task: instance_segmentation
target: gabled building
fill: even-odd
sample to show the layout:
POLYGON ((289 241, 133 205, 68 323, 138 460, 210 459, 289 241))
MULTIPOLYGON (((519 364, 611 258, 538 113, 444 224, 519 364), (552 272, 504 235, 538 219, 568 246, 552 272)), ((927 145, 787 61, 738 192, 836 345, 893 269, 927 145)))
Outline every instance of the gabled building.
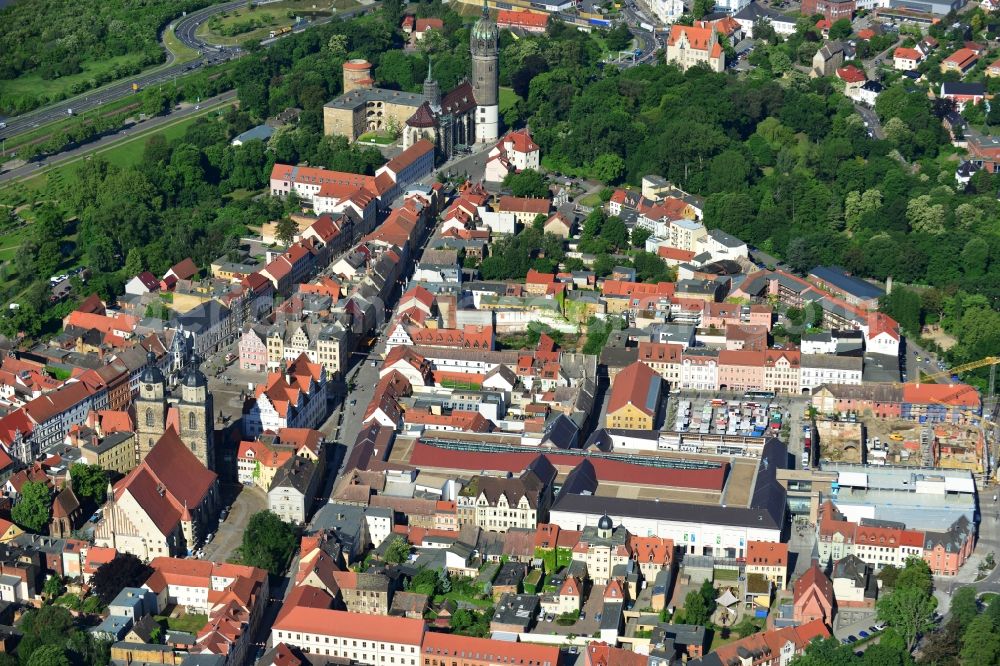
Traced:
POLYGON ((725 68, 725 56, 720 40, 719 32, 715 22, 699 21, 692 26, 672 25, 666 46, 666 60, 668 64, 674 64, 684 71, 691 67, 698 65, 703 65, 716 72, 722 72, 725 68))
POLYGON ((302 354, 294 361, 289 363, 284 372, 271 372, 263 383, 257 385, 252 398, 248 399, 243 409, 243 432, 246 437, 256 437, 266 431, 276 432, 283 428, 316 428, 327 415, 327 371, 319 364, 311 363, 306 355, 302 354))
POLYGON ((620 428, 650 430, 654 429, 660 416, 662 379, 654 370, 644 363, 636 362, 622 370, 616 377, 609 398, 605 426, 609 428, 620 428))
POLYGON ((556 470, 545 456, 537 456, 518 477, 502 478, 487 476, 476 476, 458 493, 456 509, 460 525, 474 524, 483 530, 491 532, 506 532, 509 528, 535 529, 539 522, 546 522, 552 499, 552 485, 556 476, 556 470))
POLYGON ((214 530, 219 500, 217 475, 204 466, 171 428, 163 435, 138 466, 112 488, 95 533, 96 546, 116 548, 120 552, 128 552, 147 562, 155 557, 185 555, 210 531, 214 530))
POLYGON ((832 626, 835 608, 834 587, 815 560, 810 567, 800 578, 795 581, 793 587, 794 595, 793 600, 794 620, 802 625, 816 620, 832 626))

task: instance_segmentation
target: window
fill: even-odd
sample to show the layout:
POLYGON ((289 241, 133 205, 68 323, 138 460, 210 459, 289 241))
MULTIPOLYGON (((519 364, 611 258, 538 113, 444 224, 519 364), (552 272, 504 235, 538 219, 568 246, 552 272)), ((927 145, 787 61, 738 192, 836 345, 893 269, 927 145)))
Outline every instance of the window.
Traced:
POLYGON ((147 408, 145 414, 145 425, 148 427, 154 427, 154 414, 152 408, 147 408))
POLYGON ((197 429, 197 420, 195 412, 190 412, 188 416, 188 428, 192 430, 197 429))

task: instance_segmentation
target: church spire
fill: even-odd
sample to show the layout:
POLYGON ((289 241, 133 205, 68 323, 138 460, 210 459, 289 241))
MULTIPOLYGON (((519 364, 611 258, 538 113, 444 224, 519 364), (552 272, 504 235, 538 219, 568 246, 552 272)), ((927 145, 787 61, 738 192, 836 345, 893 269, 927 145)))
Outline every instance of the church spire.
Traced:
POLYGON ((432 60, 428 55, 428 70, 427 77, 423 84, 423 88, 424 98, 426 102, 431 108, 435 112, 439 111, 441 107, 441 93, 440 88, 432 73, 432 60))

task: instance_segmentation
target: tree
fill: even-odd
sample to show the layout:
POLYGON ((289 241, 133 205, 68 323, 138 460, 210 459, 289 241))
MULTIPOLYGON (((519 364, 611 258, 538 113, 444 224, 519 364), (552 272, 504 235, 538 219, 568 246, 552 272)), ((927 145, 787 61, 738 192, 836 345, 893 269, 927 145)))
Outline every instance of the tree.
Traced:
POLYGON ((950 608, 951 618, 956 621, 961 628, 966 628, 978 614, 977 592, 975 588, 971 586, 963 586, 956 591, 952 596, 950 608))
POLYGON ((143 261, 141 252, 138 248, 134 247, 128 251, 124 268, 125 274, 130 278, 135 276, 143 271, 143 261))
POLYGON ((280 243, 286 246, 292 245, 294 238, 298 233, 298 225, 289 217, 284 217, 278 221, 276 228, 276 236, 280 243))
POLYGON ((978 236, 973 236, 965 245, 962 251, 961 257, 962 267, 966 276, 972 278, 978 278, 985 274, 989 257, 989 245, 986 240, 978 236))
POLYGON ((27 481, 22 487, 19 500, 14 506, 11 512, 11 516, 18 525, 27 530, 34 532, 42 532, 50 522, 52 499, 51 493, 47 485, 42 482, 27 481))
POLYGON ((895 585, 895 589, 913 588, 916 589, 926 596, 930 596, 933 591, 933 577, 929 566, 926 561, 921 558, 912 555, 905 563, 897 578, 895 585))
POLYGON ((983 613, 972 620, 965 632, 961 656, 963 664, 995 664, 1000 663, 1000 634, 996 625, 987 613, 983 613))
POLYGON ((74 493, 80 497, 90 499, 96 504, 100 505, 105 501, 108 484, 107 472, 98 465, 90 465, 83 463, 74 463, 69 470, 74 493))
POLYGON ((932 595, 927 594, 916 585, 903 586, 898 578, 896 588, 891 592, 882 596, 878 601, 876 606, 878 618, 894 628, 903 637, 908 651, 912 651, 920 635, 934 628, 933 614, 937 606, 937 599, 932 595))
POLYGON ((715 4, 713 0, 694 0, 692 6, 691 13, 695 19, 699 19, 714 11, 715 4))
POLYGON ((944 219, 945 213, 943 205, 932 203, 931 196, 924 194, 910 199, 906 208, 906 217, 914 231, 935 235, 943 233, 944 229, 944 219))
POLYGON ((545 177, 539 172, 533 169, 526 169, 518 173, 512 172, 507 175, 504 180, 504 185, 509 188, 514 196, 521 197, 526 197, 545 198, 549 196, 549 189, 545 177))
POLYGON ((710 580, 705 580, 700 588, 689 592, 685 598, 683 613, 685 623, 691 624, 704 625, 708 623, 715 609, 716 603, 716 590, 710 580))
POLYGON ((596 178, 607 184, 614 184, 620 181, 625 171, 625 163, 623 159, 617 155, 608 153, 604 153, 596 158, 591 169, 591 174, 596 178))
POLYGON ((70 660, 66 651, 63 647, 56 645, 44 645, 32 652, 31 656, 26 662, 27 666, 70 666, 70 660))
POLYGON ((29 609, 22 618, 19 628, 23 636, 18 646, 18 653, 24 663, 29 663, 33 653, 45 646, 51 644, 64 642, 73 630, 74 624, 73 618, 69 610, 60 606, 46 605, 38 609, 29 609))
POLYGON ((244 565, 259 567, 277 575, 283 572, 296 545, 298 536, 297 531, 292 525, 283 521, 273 512, 267 510, 256 513, 251 517, 243 534, 242 544, 240 548, 240 559, 244 565))
POLYGON ((953 616, 946 625, 930 633, 921 644, 921 656, 919 663, 931 666, 958 666, 958 657, 961 651, 962 625, 953 616))
POLYGON ((96 597, 105 605, 110 604, 119 593, 126 587, 137 587, 146 581, 154 571, 134 555, 127 553, 120 553, 114 559, 99 567, 92 578, 92 583, 96 597))
POLYGON ((644 228, 636 226, 632 230, 630 234, 630 240, 633 247, 640 248, 644 248, 646 241, 652 234, 652 232, 644 228))
POLYGON ((50 601, 62 595, 65 587, 61 576, 55 575, 50 575, 46 580, 43 587, 43 595, 50 601))
POLYGON ((385 561, 390 564, 400 564, 408 561, 411 550, 410 545, 403 537, 396 536, 388 546, 385 551, 385 561))
POLYGON ((850 19, 839 19, 832 24, 829 30, 829 38, 832 40, 843 40, 850 36, 852 32, 852 27, 850 19))

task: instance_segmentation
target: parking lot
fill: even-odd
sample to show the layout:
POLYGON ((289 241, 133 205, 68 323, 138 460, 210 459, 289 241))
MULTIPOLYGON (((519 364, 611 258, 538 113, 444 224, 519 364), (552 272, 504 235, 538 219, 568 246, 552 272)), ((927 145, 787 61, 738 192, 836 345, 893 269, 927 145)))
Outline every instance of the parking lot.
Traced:
POLYGON ((803 432, 802 427, 809 396, 771 396, 764 392, 741 394, 736 393, 716 394, 697 392, 683 392, 672 395, 667 407, 667 414, 664 427, 673 431, 701 434, 744 436, 777 436, 787 443, 790 452, 799 457, 803 450, 803 432))
POLYGON ((243 533, 251 516, 268 508, 267 496, 261 489, 254 487, 245 487, 238 484, 229 484, 223 487, 222 495, 225 507, 231 505, 227 517, 214 532, 211 542, 203 546, 204 558, 212 561, 221 562, 228 561, 235 553, 242 543, 243 533))
POLYGON ((566 626, 558 624, 552 615, 545 616, 542 620, 538 621, 533 633, 584 636, 591 636, 600 629, 600 616, 604 603, 604 585, 593 585, 589 595, 581 610, 581 618, 576 623, 566 626))

